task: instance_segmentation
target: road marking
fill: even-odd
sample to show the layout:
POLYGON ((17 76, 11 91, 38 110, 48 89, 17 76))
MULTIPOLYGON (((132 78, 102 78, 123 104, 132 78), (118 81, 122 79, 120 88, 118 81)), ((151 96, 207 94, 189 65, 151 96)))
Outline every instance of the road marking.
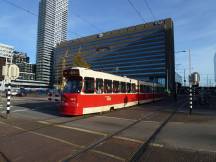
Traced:
MULTIPOLYGON (((67 144, 73 146, 81 148, 84 148, 84 146, 75 144, 64 140, 62 139, 57 138, 47 135, 39 133, 33 131, 29 131, 25 129, 14 125, 10 125, 11 126, 20 130, 26 131, 23 133, 29 133, 37 135, 48 138, 53 140, 67 144)), ((7 125, 8 125, 10 124, 5 123, 0 121, 0 123, 7 125)))
POLYGON ((185 124, 185 122, 172 122, 172 121, 168 123, 169 125, 172 124, 185 124))
POLYGON ((108 135, 108 134, 101 132, 89 130, 80 128, 74 127, 69 126, 61 125, 56 124, 55 126, 62 128, 70 129, 79 131, 83 132, 88 133, 99 135, 105 136, 108 135))
POLYGON ((102 117, 114 119, 123 120, 136 121, 135 119, 129 119, 125 118, 113 117, 104 115, 102 116, 95 116, 98 117, 102 117))
MULTIPOLYGON (((53 127, 54 126, 62 128, 75 130, 83 132, 88 133, 99 135, 105 136, 108 134, 105 133, 96 131, 84 129, 82 128, 73 127, 69 126, 56 124, 52 124, 53 127)), ((43 124, 47 124, 48 125, 52 123, 50 123, 46 121, 36 121, 39 123, 43 124)))
POLYGON ((46 121, 36 121, 39 123, 44 124, 48 124, 46 125, 52 124, 46 121))
POLYGON ((165 146, 163 144, 155 143, 150 143, 149 145, 151 146, 163 148, 165 146))
POLYGON ((157 124, 161 123, 159 121, 155 121, 147 120, 146 121, 144 120, 140 122, 151 123, 159 123, 157 124))
POLYGON ((54 140, 60 142, 70 145, 75 147, 84 148, 84 146, 72 143, 62 139, 53 137, 48 135, 43 134, 31 131, 28 132, 30 133, 44 137, 54 140))
POLYGON ((112 138, 119 139, 123 140, 137 143, 142 144, 144 143, 144 141, 136 139, 125 137, 119 136, 115 136, 112 138))
MULTIPOLYGON (((55 124, 57 125, 53 125, 61 128, 63 128, 70 129, 79 131, 93 134, 105 136, 108 135, 108 134, 101 132, 89 130, 75 127, 68 126, 62 125, 55 124)), ((124 140, 138 143, 143 144, 144 142, 144 141, 136 139, 126 137, 118 136, 114 136, 113 138, 124 140)), ((40 123, 45 124, 49 124, 49 122, 45 121, 37 121, 40 123)))
POLYGON ((29 109, 21 109, 17 110, 13 110, 12 112, 18 112, 29 111, 29 109))
MULTIPOLYGON (((13 125, 13 127, 24 131, 28 131, 25 133, 29 133, 37 135, 43 137, 53 140, 66 144, 68 144, 68 145, 80 148, 85 148, 85 146, 72 143, 62 139, 53 137, 48 135, 43 134, 32 131, 29 131, 20 127, 16 126, 13 125)), ((94 149, 90 150, 90 151, 103 155, 113 158, 118 160, 125 161, 125 159, 117 156, 115 155, 100 151, 94 149)), ((10 125, 6 123, 0 121, 0 123, 7 125, 10 125)))
POLYGON ((4 125, 9 125, 7 123, 3 122, 0 121, 0 123, 4 125))
POLYGON ((98 150, 92 149, 94 150, 90 150, 90 151, 103 155, 113 158, 117 160, 124 161, 125 161, 127 160, 123 158, 112 154, 106 153, 98 150))

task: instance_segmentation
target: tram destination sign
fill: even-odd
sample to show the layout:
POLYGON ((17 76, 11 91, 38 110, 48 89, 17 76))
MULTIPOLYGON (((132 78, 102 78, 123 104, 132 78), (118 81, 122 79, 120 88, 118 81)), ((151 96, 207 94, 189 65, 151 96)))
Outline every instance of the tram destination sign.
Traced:
POLYGON ((63 76, 66 77, 77 76, 81 75, 80 74, 78 69, 66 69, 65 71, 64 69, 63 76))

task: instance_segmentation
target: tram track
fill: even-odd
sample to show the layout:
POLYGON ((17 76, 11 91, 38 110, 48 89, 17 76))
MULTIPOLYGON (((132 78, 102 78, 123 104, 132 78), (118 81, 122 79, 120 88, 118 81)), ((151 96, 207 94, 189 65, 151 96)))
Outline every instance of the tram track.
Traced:
POLYGON ((148 139, 147 141, 146 139, 146 142, 142 144, 138 150, 134 153, 132 157, 129 161, 131 162, 135 162, 139 161, 144 152, 146 151, 149 145, 153 143, 153 142, 156 137, 160 132, 167 124, 176 113, 178 110, 179 109, 187 104, 188 103, 185 103, 179 106, 166 118, 154 132, 148 139))
MULTIPOLYGON (((161 110, 165 108, 159 108, 145 115, 139 119, 138 119, 132 123, 113 133, 107 135, 95 142, 82 149, 76 153, 72 155, 69 155, 68 157, 61 161, 62 162, 69 162, 71 160, 78 158, 84 153, 89 151, 93 151, 95 147, 116 136, 126 130, 132 127, 142 121, 149 118, 150 117, 155 115, 155 113, 159 113, 160 111, 161 110)), ((148 141, 144 143, 144 145, 148 145, 156 135, 166 124, 172 117, 176 112, 178 110, 176 109, 162 122, 161 122, 160 126, 156 129, 150 137, 145 141, 148 141)), ((125 160, 126 162, 126 159, 125 160)))
POLYGON ((91 150, 91 151, 94 150, 95 147, 104 142, 110 139, 115 136, 116 136, 126 130, 132 127, 142 121, 154 115, 156 114, 154 113, 158 113, 159 110, 154 110, 154 111, 149 113, 145 115, 141 118, 130 124, 115 132, 107 135, 95 142, 82 149, 76 153, 70 156, 63 160, 61 161, 64 162, 68 162, 73 159, 75 159, 82 155, 84 153, 91 150))
MULTIPOLYGON (((25 129, 20 126, 21 125, 10 123, 12 122, 6 122, 0 121, 0 123, 2 123, 7 124, 16 128, 20 128, 24 130, 22 132, 14 133, 13 135, 9 136, 1 136, 0 142, 5 137, 12 137, 26 133, 31 132, 38 131, 38 130, 54 126, 58 126, 64 124, 71 123, 69 122, 77 121, 90 118, 100 115, 108 114, 113 112, 113 110, 112 111, 101 112, 99 113, 85 115, 76 117, 72 117, 73 119, 67 121, 59 122, 50 123, 46 121, 48 121, 54 119, 61 119, 61 117, 50 118, 43 120, 36 121, 32 121, 32 122, 44 124, 45 126, 38 127, 33 129, 25 129)), ((120 109, 116 109, 118 110, 114 110, 115 111, 123 111, 120 109)), ((126 108, 128 109, 132 109, 132 107, 128 107, 130 108, 126 108)), ((123 112, 125 110, 124 108, 123 112)), ((3 119, 6 120, 8 119, 3 119)))
MULTIPOLYGON (((5 122, 0 121, 0 124, 4 124, 8 126, 11 126, 19 130, 21 130, 21 132, 15 133, 9 136, 8 135, 2 136, 1 137, 0 141, 4 141, 5 139, 13 137, 27 133, 30 133, 41 136, 41 137, 45 137, 59 142, 64 143, 68 145, 70 145, 80 149, 85 148, 85 146, 78 145, 70 142, 68 142, 59 138, 57 138, 43 134, 44 133, 39 133, 35 132, 41 129, 46 128, 53 126, 58 126, 62 124, 64 124, 75 121, 86 119, 92 117, 98 116, 98 114, 102 115, 111 113, 114 111, 110 111, 106 112, 94 114, 91 114, 87 116, 84 116, 78 117, 75 119, 69 120, 69 121, 53 123, 51 124, 47 124, 46 122, 46 125, 35 129, 26 129, 11 123, 5 122)), ((115 158, 122 161, 123 160, 119 157, 115 156, 111 154, 96 150, 92 150, 93 152, 110 157, 115 158)), ((47 121, 49 120, 61 118, 62 117, 57 117, 59 118, 51 118, 43 120, 41 121, 47 121)), ((119 109, 115 111, 125 111, 120 109, 119 109)), ((133 109, 133 107, 131 107, 127 109, 133 109)), ((9 159, 5 156, 7 160, 9 159)), ((37 122, 36 120, 35 122, 37 122)))
MULTIPOLYGON (((122 132, 132 127, 143 120, 155 115, 157 112, 161 112, 159 108, 156 108, 152 110, 152 111, 138 119, 134 122, 126 126, 115 132, 110 134, 108 133, 101 138, 95 142, 87 146, 83 146, 75 145, 74 144, 63 140, 59 138, 60 139, 50 136, 49 137, 49 138, 57 141, 62 142, 66 144, 74 145, 74 146, 79 148, 80 150, 76 153, 75 154, 68 157, 70 159, 65 159, 61 161, 68 161, 71 159, 77 158, 78 157, 84 153, 90 150, 93 152, 103 154, 106 156, 112 157, 112 156, 116 158, 114 155, 99 151, 94 149, 95 147, 111 138, 116 136, 122 132)), ((5 136, 7 137, 11 137, 22 134, 27 133, 33 133, 33 134, 42 136, 46 137, 47 136, 40 133, 37 133, 36 131, 41 129, 59 125, 64 124, 75 121, 86 119, 93 117, 98 116, 98 114, 89 114, 91 115, 78 117, 75 120, 74 118, 70 120, 62 122, 49 123, 49 120, 62 118, 61 117, 45 119, 40 121, 44 124, 46 124, 45 126, 39 127, 35 129, 29 129, 27 130, 13 124, 9 124, 12 126, 13 126, 18 129, 23 130, 10 136, 5 136)), ((133 109, 133 107, 125 109, 123 109, 115 110, 118 111, 122 111, 130 109, 133 109)), ((102 115, 107 115, 105 114, 113 113, 113 111, 109 112, 103 112, 102 115)), ((118 157, 117 156, 117 160, 118 158, 122 161, 125 161, 118 157)), ((5 139, 1 137, 0 141, 5 139)), ((40 122, 38 121, 36 121, 36 122, 40 122)))
MULTIPOLYGON (((141 118, 131 124, 130 124, 126 127, 125 127, 118 131, 112 134, 105 136, 99 140, 97 142, 86 147, 87 146, 82 146, 74 144, 75 143, 67 142, 67 141, 43 134, 35 132, 37 130, 48 127, 52 125, 56 125, 56 122, 55 124, 51 124, 47 126, 32 130, 26 130, 22 128, 18 127, 14 125, 13 126, 18 129, 23 130, 25 130, 12 136, 11 137, 25 133, 33 133, 33 134, 48 138, 69 145, 73 146, 81 150, 81 151, 82 152, 78 151, 77 155, 81 155, 80 154, 89 150, 92 149, 91 152, 97 153, 101 155, 116 159, 120 161, 124 161, 126 160, 122 158, 105 152, 93 149, 91 148, 93 148, 99 144, 111 138, 125 130, 131 127, 141 121, 145 118, 147 118, 152 116, 156 113, 154 112, 158 112, 159 111, 155 110, 154 111, 143 116, 143 118, 141 118)), ((90 117, 95 116, 97 115, 93 115, 90 117)), ((66 122, 60 122, 63 123, 68 123, 66 122)), ((77 120, 79 120, 78 118, 77 120)), ((75 121, 74 119, 73 121, 75 121)), ((9 137, 8 135, 7 137, 9 137)))

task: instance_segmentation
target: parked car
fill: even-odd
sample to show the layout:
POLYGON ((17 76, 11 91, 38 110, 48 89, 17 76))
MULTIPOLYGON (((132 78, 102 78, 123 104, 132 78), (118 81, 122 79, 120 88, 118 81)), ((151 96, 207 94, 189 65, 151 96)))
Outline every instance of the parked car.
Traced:
POLYGON ((25 88, 20 88, 17 93, 17 96, 22 96, 20 97, 27 96, 27 90, 26 92, 25 88))
MULTIPOLYGON (((13 89, 12 87, 11 92, 11 96, 16 96, 18 94, 18 90, 17 89, 13 89)), ((6 89, 5 92, 6 98, 8 94, 8 89, 6 89)))

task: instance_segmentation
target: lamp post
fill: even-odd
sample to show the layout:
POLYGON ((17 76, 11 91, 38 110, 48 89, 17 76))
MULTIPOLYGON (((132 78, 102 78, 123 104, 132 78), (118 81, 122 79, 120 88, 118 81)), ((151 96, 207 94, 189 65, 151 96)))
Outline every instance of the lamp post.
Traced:
MULTIPOLYGON (((174 53, 181 53, 182 52, 183 53, 188 52, 188 59, 189 73, 189 79, 188 84, 189 82, 189 87, 191 87, 190 77, 191 75, 191 68, 192 70, 191 65, 191 52, 189 48, 187 52, 187 50, 178 51, 174 53)), ((185 75, 185 69, 184 71, 184 77, 185 75)), ((185 78, 184 79, 185 81, 185 78)))
MULTIPOLYGON (((191 76, 191 52, 189 48, 188 51, 186 50, 176 52, 176 53, 183 52, 188 52, 188 58, 189 72, 189 79, 188 77, 189 81, 188 79, 189 83, 189 113, 191 116, 193 103, 192 99, 193 101, 192 97, 193 99, 192 95, 192 91, 191 76)), ((184 71, 184 76, 185 74, 185 69, 184 71)), ((184 84, 185 82, 185 77, 184 79, 184 84)))

